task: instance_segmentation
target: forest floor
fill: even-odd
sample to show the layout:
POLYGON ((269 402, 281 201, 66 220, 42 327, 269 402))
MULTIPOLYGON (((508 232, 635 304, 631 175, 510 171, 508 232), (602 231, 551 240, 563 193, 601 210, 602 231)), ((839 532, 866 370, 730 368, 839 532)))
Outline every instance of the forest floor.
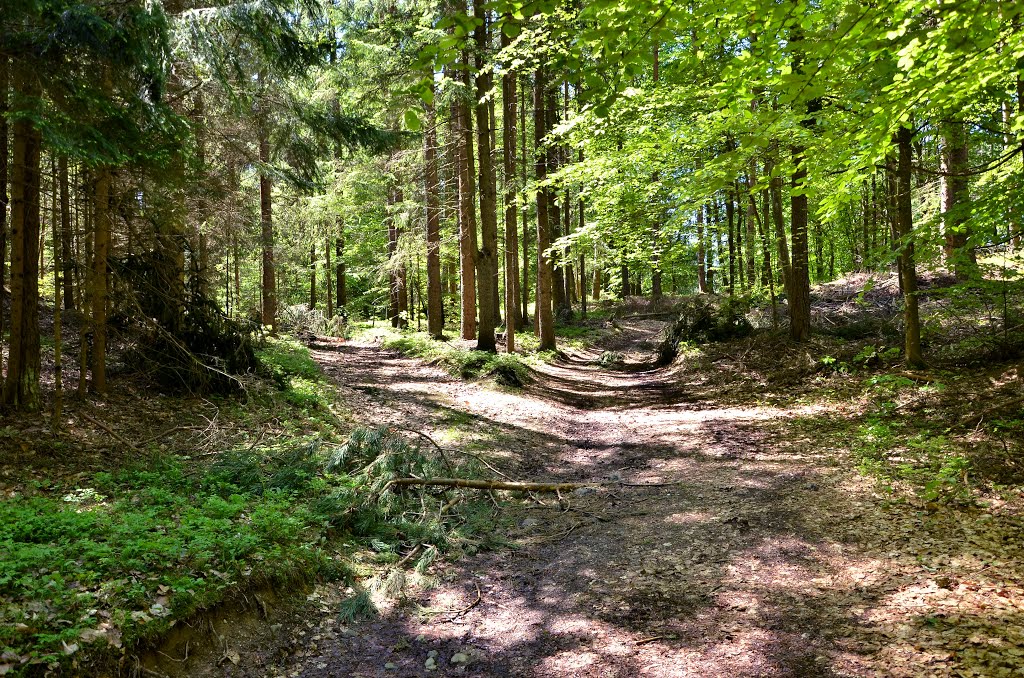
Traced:
MULTIPOLYGON (((302 676, 581 676, 1024 676, 1024 544, 1019 493, 962 502, 927 502, 857 471, 848 418, 864 406, 843 396, 778 398, 754 381, 727 389, 706 370, 691 369, 685 359, 664 370, 648 365, 663 323, 625 320, 598 345, 535 368, 533 382, 518 390, 462 381, 435 367, 369 343, 319 339, 310 348, 359 422, 393 423, 428 433, 444 446, 485 454, 497 473, 519 480, 604 483, 597 487, 495 502, 510 547, 432 564, 424 578, 408 577, 369 621, 339 622, 338 603, 353 592, 343 584, 320 584, 298 606, 210 622, 223 647, 204 653, 168 645, 144 670, 149 675, 302 676), (599 365, 603 351, 621 353, 625 361, 610 368, 599 365)), ((720 376, 752 352, 738 343, 717 365, 720 376)))

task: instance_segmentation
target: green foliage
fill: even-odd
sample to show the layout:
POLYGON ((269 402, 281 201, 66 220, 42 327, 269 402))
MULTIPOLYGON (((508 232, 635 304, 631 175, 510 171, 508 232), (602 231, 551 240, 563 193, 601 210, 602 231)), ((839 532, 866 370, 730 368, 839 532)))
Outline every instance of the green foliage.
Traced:
MULTIPOLYGON (((124 471, 97 474, 80 487, 52 488, 50 494, 20 494, 0 501, 0 546, 5 554, 0 563, 0 648, 20 666, 61 665, 78 652, 93 654, 107 652, 107 645, 125 646, 165 631, 171 623, 254 585, 348 576, 337 550, 339 538, 369 547, 384 561, 422 544, 434 551, 456 548, 490 526, 491 516, 472 502, 449 506, 445 493, 393 492, 388 483, 396 477, 458 474, 470 478, 477 472, 474 464, 455 464, 432 447, 421 448, 422 439, 384 429, 356 429, 344 444, 330 447, 317 440, 225 452, 199 475, 176 458, 157 457, 124 471)), ((369 611, 368 600, 356 596, 341 614, 362 615, 369 611)))
POLYGON ((282 391, 286 402, 306 412, 329 412, 334 396, 331 388, 322 378, 320 367, 313 359, 308 349, 300 343, 292 339, 281 337, 268 337, 257 353, 270 376, 282 391))
POLYGON ((317 545, 320 525, 310 512, 283 493, 260 495, 244 491, 228 492, 225 483, 188 477, 179 460, 159 459, 138 468, 94 477, 93 486, 72 488, 61 498, 19 495, 0 502, 0 541, 6 557, 0 562, 0 590, 6 603, 0 611, 0 645, 29 665, 66 661, 71 645, 89 652, 105 650, 88 644, 103 641, 118 646, 165 631, 171 618, 180 619, 217 602, 236 588, 256 582, 282 582, 297 577, 336 576, 342 572, 317 545))

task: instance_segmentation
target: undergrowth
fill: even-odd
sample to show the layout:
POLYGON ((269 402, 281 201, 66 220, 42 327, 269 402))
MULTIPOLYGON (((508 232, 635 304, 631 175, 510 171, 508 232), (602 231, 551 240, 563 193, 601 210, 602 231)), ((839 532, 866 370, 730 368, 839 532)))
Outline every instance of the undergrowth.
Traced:
POLYGON ((451 344, 432 340, 425 333, 406 333, 387 336, 382 341, 382 347, 401 352, 406 355, 423 359, 440 366, 453 375, 466 379, 482 377, 492 377, 498 383, 505 386, 519 387, 530 381, 530 370, 519 354, 495 353, 465 349, 451 344))
MULTIPOLYGON (((490 506, 478 501, 452 501, 457 489, 433 492, 407 488, 397 492, 387 484, 393 478, 411 475, 476 475, 475 463, 453 458, 414 434, 387 429, 356 429, 344 441, 292 434, 223 452, 207 463, 163 452, 117 471, 78 475, 69 482, 38 481, 0 503, 0 675, 34 675, 93 666, 123 654, 142 641, 155 640, 174 623, 252 588, 351 577, 349 553, 360 550, 379 564, 393 564, 418 548, 421 560, 478 548, 480 535, 493 533, 490 506)), ((294 391, 296 379, 322 387, 307 355, 292 344, 271 344, 269 356, 294 391)))
POLYGON ((320 367, 312 357, 308 349, 297 341, 287 338, 276 338, 268 337, 262 347, 257 351, 257 355, 268 375, 281 391, 286 402, 308 413, 329 413, 334 399, 334 391, 328 382, 323 379, 320 367))

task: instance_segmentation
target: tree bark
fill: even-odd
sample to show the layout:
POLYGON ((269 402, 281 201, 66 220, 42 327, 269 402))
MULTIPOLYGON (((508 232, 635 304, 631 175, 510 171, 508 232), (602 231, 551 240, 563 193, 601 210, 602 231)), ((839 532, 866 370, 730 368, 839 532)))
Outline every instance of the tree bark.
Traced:
MULTIPOLYGON (((38 306, 39 302, 38 283, 39 276, 40 192, 41 185, 40 166, 41 134, 29 118, 24 116, 14 120, 13 129, 11 189, 11 322, 6 381, 4 385, 4 403, 15 410, 32 411, 38 410, 40 405, 40 343, 38 306)), ((14 66, 11 73, 14 92, 27 98, 40 97, 40 88, 35 75, 23 67, 14 66)))
POLYGON ((898 151, 898 164, 896 172, 897 196, 897 216, 896 220, 900 242, 899 264, 904 293, 905 350, 907 365, 912 368, 919 368, 924 366, 920 342, 920 322, 918 309, 916 267, 913 235, 912 204, 912 147, 913 131, 907 126, 902 126, 896 133, 896 143, 898 151))
POLYGON ((745 188, 748 195, 746 212, 744 245, 745 251, 746 279, 750 287, 754 287, 756 278, 755 239, 755 223, 757 216, 754 188, 757 181, 757 164, 755 159, 750 159, 745 188))
MULTIPOLYGON (((521 309, 519 329, 525 329, 529 323, 529 306, 531 274, 529 248, 529 237, 530 233, 528 215, 528 210, 525 205, 522 211, 522 264, 520 292, 521 298, 521 309)), ((522 95, 519 99, 519 124, 520 152, 521 172, 524 182, 528 176, 528 165, 527 142, 528 132, 526 120, 526 112, 528 97, 525 84, 522 84, 522 95)))
MULTIPOLYGON (((536 320, 541 350, 555 350, 554 320, 552 305, 553 279, 552 262, 546 252, 550 245, 550 235, 548 217, 549 189, 543 186, 537 190, 537 303, 536 320)), ((545 92, 547 86, 544 68, 536 70, 533 96, 534 102, 535 173, 537 182, 542 183, 547 177, 547 152, 544 148, 544 139, 547 133, 546 129, 545 92)))
POLYGON ((783 178, 775 172, 775 160, 777 152, 777 144, 773 143, 767 159, 765 171, 771 176, 769 183, 770 212, 774 229, 774 238, 776 245, 776 252, 784 290, 788 299, 791 295, 792 279, 792 273, 787 236, 785 230, 782 197, 783 178))
POLYGON ((325 300, 326 304, 326 317, 329 319, 334 316, 334 312, 331 256, 331 246, 332 244, 330 236, 324 241, 325 265, 324 276, 325 280, 326 296, 325 300))
MULTIPOLYGON (((458 169, 458 185, 459 207, 458 213, 459 233, 461 304, 461 337, 465 340, 475 339, 477 332, 476 307, 476 265, 475 261, 477 246, 475 197, 476 189, 474 176, 472 119, 467 102, 459 99, 455 104, 455 118, 457 122, 456 162, 458 169)), ((464 87, 469 91, 468 57, 464 57, 463 62, 466 67, 462 74, 464 87)))
MULTIPOLYGON (((432 96, 430 101, 425 103, 426 125, 424 132, 424 170, 426 213, 425 235, 426 249, 427 297, 427 316, 428 334, 434 339, 443 339, 443 310, 440 247, 440 209, 439 192, 440 188, 437 165, 437 148, 436 113, 432 96)), ((430 90, 433 95, 433 69, 428 76, 431 80, 430 90)))
POLYGON ((941 139, 941 201, 944 259, 947 267, 961 280, 972 276, 977 271, 977 260, 973 248, 968 248, 969 233, 965 211, 970 198, 967 174, 969 168, 968 135, 964 121, 956 120, 944 124, 941 139))
POLYGON ((344 256, 345 252, 344 239, 344 222, 339 219, 338 226, 338 232, 335 238, 335 256, 336 294, 337 302, 336 309, 339 314, 344 314, 347 303, 346 272, 344 256))
POLYGON ((310 311, 315 310, 317 301, 316 276, 316 257, 315 240, 310 245, 310 249, 308 269, 309 273, 309 305, 308 307, 310 311))
POLYGON ((484 14, 483 0, 473 0, 474 16, 479 23, 474 30, 474 64, 477 71, 475 79, 475 107, 479 176, 478 180, 481 230, 480 245, 476 258, 479 314, 476 349, 491 352, 496 350, 495 326, 496 302, 498 295, 498 275, 496 181, 492 152, 489 107, 486 97, 491 88, 492 75, 489 69, 485 69, 484 57, 488 47, 488 34, 486 18, 484 14))
MULTIPOLYGON (((8 125, 6 114, 8 109, 9 67, 9 58, 5 55, 0 55, 0 338, 4 333, 4 325, 3 310, 6 297, 7 237, 8 230, 7 215, 7 210, 9 206, 8 185, 9 176, 8 161, 9 156, 8 125)), ((2 392, 3 379, 2 370, 0 370, 0 392, 2 392)))
POLYGON ((107 389, 106 382, 105 366, 107 335, 107 310, 109 283, 108 262, 112 238, 112 230, 113 216, 111 204, 112 172, 110 166, 103 166, 96 171, 94 235, 91 286, 91 303, 93 336, 91 372, 92 376, 92 388, 98 393, 105 393, 107 389))
MULTIPOLYGON (((73 237, 71 220, 68 163, 67 156, 61 155, 58 161, 58 168, 60 189, 60 229, 59 236, 60 248, 62 293, 63 307, 66 311, 74 308, 73 272, 72 243, 73 237)), ((56 251, 57 246, 55 241, 54 247, 56 251)))
MULTIPOLYGON (((504 178, 504 199, 505 207, 504 220, 506 285, 505 290, 506 328, 506 349, 510 354, 516 350, 515 334, 522 324, 519 302, 518 228, 516 197, 517 180, 516 173, 516 145, 517 81, 516 74, 506 65, 502 75, 502 94, 503 126, 502 135, 504 178)), ((504 50, 511 46, 511 39, 502 31, 501 43, 504 50)), ((511 17, 506 16, 506 21, 510 21, 511 17)))
POLYGON ((788 300, 790 320, 790 338, 797 342, 807 342, 810 337, 810 298, 808 238, 808 202, 805 190, 806 169, 804 165, 804 147, 797 145, 792 150, 794 169, 792 176, 791 219, 792 244, 791 275, 791 286, 788 292, 788 300))
POLYGON ((275 241, 272 217, 272 182, 266 167, 270 160, 269 130, 265 121, 259 121, 258 128, 259 160, 265 166, 261 169, 259 178, 260 196, 262 266, 261 290, 262 294, 262 324, 270 326, 273 334, 277 334, 277 291, 274 247, 275 241))

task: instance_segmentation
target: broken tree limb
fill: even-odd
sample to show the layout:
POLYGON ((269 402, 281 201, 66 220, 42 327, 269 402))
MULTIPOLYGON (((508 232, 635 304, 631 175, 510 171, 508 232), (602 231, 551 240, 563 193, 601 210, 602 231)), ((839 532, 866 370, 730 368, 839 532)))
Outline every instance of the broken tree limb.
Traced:
POLYGON ((488 490, 501 490, 527 492, 556 492, 598 485, 602 483, 552 483, 503 481, 451 478, 397 478, 389 481, 384 489, 395 486, 436 486, 488 490))
POLYGON ((79 411, 76 414, 104 430, 106 432, 113 438, 130 449, 136 452, 140 452, 139 448, 134 444, 105 424, 101 421, 84 412, 79 411))

